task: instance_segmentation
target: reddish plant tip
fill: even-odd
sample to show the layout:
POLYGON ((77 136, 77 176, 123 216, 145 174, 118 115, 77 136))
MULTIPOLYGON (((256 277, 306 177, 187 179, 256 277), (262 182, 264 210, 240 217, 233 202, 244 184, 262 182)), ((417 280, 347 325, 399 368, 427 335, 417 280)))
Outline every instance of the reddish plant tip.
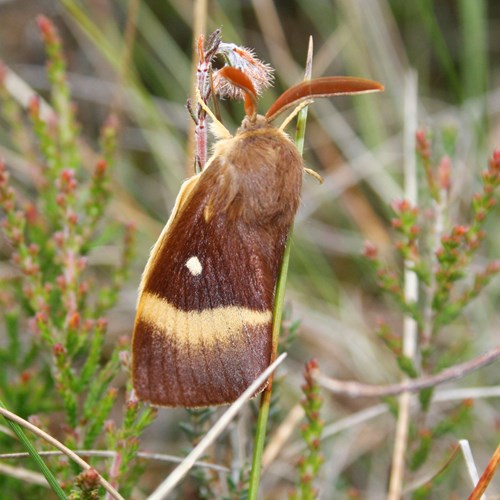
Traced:
POLYGON ((411 209, 411 205, 409 201, 405 199, 394 199, 391 205, 393 209, 396 213, 403 213, 408 211, 411 209))
POLYGON ((45 41, 49 42, 53 42, 58 40, 57 33, 53 23, 50 19, 43 15, 39 15, 36 21, 39 29, 45 41))
POLYGON ((77 483, 83 491, 88 492, 95 490, 99 487, 99 474, 95 469, 91 468, 79 474, 76 479, 77 483))
POLYGON ((66 351, 65 347, 60 343, 56 343, 53 347, 53 352, 55 356, 59 356, 63 355, 66 351))
POLYGON ((108 322, 106 318, 102 317, 97 319, 96 324, 97 328, 101 330, 105 330, 107 328, 108 322))
POLYGON ((95 174, 100 177, 102 177, 106 171, 107 169, 107 163, 104 159, 100 159, 97 163, 95 169, 95 174))
POLYGON ((452 236, 459 237, 464 235, 468 232, 470 228, 468 226, 460 225, 456 225, 458 226, 454 226, 452 230, 452 236))
POLYGON ((500 149, 495 149, 492 154, 492 156, 489 162, 489 167, 490 165, 491 170, 495 170, 495 171, 500 169, 500 149))
POLYGON ((198 36, 197 46, 198 56, 200 60, 204 60, 204 35, 202 34, 200 34, 199 38, 198 36))
POLYGON ((319 369, 319 364, 317 360, 318 359, 312 358, 306 364, 306 370, 309 371, 315 370, 319 369))
POLYGON ((366 241, 364 245, 363 251, 363 255, 367 258, 372 260, 377 258, 378 254, 378 250, 375 244, 374 244, 370 241, 366 241))
POLYGON ((420 130, 419 129, 416 133, 416 139, 418 144, 421 145, 426 145, 428 144, 427 137, 427 131, 424 129, 420 130))
POLYGON ((75 312, 72 313, 68 319, 68 327, 73 330, 77 330, 80 325, 81 319, 81 317, 79 313, 75 311, 75 312))
POLYGON ((40 99, 38 95, 34 95, 29 99, 28 108, 29 111, 32 116, 37 116, 39 115, 40 107, 40 99))
POLYGON ((448 191, 451 186, 451 178, 452 168, 451 159, 446 155, 441 161, 438 167, 438 176, 439 184, 440 188, 448 191))

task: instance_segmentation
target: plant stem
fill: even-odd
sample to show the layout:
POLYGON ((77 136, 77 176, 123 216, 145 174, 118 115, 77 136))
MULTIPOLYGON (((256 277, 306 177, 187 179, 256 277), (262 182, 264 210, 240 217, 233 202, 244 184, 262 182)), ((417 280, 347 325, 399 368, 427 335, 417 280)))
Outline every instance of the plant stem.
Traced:
MULTIPOLYGON (((413 206, 417 206, 417 179, 415 153, 415 143, 417 108, 417 79, 415 73, 409 73, 406 78, 405 95, 405 197, 413 206)), ((410 418, 410 408, 411 396, 409 392, 403 392, 399 398, 397 422, 389 488, 388 500, 397 500, 401 498, 405 471, 404 460, 406 451, 410 418)), ((417 322, 412 318, 405 315, 403 330, 403 354, 410 359, 415 360, 417 349, 417 322)), ((404 294, 406 303, 416 303, 418 299, 418 279, 408 262, 405 262, 404 280, 405 284, 404 294)), ((403 382, 407 381, 408 377, 406 375, 403 382)))
MULTIPOLYGON (((250 472, 248 500, 257 500, 262 462, 263 450, 264 446, 272 392, 272 376, 268 385, 262 394, 255 437, 251 473, 250 472)), ((274 307, 272 335, 272 356, 271 361, 274 361, 277 355, 279 335, 280 333, 286 283, 290 254, 290 245, 292 230, 291 230, 286 243, 283 258, 277 283, 274 307)), ((305 129, 307 117, 307 106, 298 113, 296 130, 295 143, 298 150, 302 154, 303 149, 305 129)), ((305 75, 305 80, 311 79, 312 59, 312 38, 310 38, 309 43, 305 75)))
MULTIPOLYGON (((68 499, 54 476, 28 438, 20 426, 15 422, 5 417, 8 425, 14 432, 36 464, 40 471, 45 477, 50 486, 59 499, 68 499)), ((0 407, 7 409, 1 400, 0 402, 0 407)))

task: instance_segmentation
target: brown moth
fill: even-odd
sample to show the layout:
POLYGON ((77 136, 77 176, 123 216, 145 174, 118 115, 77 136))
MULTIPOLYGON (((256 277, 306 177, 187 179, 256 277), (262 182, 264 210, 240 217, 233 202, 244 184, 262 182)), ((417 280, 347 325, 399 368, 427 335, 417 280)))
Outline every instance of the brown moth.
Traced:
POLYGON ((299 205, 304 165, 298 150, 282 129, 275 128, 271 123, 280 113, 300 102, 311 98, 382 90, 382 86, 374 81, 344 77, 329 77, 300 83, 282 94, 264 116, 256 114, 256 94, 249 78, 242 71, 227 67, 222 70, 224 77, 245 91, 245 117, 235 136, 228 136, 216 142, 213 154, 202 172, 185 181, 181 188, 171 215, 152 251, 141 281, 132 345, 133 384, 138 398, 157 406, 199 407, 232 403, 270 363, 272 354, 271 335, 275 287, 287 237, 299 205))

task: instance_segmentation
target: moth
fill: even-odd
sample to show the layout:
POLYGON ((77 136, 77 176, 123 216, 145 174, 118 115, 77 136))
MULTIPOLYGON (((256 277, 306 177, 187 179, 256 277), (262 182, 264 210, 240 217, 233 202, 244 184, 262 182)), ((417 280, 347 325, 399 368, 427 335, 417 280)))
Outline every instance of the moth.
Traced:
POLYGON ((326 77, 299 83, 283 93, 263 116, 256 113, 256 94, 250 79, 239 69, 227 67, 222 70, 225 78, 244 90, 246 115, 234 136, 223 133, 203 171, 183 183, 168 221, 152 250, 142 277, 132 343, 132 378, 137 397, 156 406, 204 407, 231 403, 246 389, 271 362, 272 351, 271 336, 275 288, 287 238, 299 205, 304 163, 296 147, 283 130, 272 125, 276 117, 289 108, 312 98, 383 90, 375 81, 349 77, 326 77))

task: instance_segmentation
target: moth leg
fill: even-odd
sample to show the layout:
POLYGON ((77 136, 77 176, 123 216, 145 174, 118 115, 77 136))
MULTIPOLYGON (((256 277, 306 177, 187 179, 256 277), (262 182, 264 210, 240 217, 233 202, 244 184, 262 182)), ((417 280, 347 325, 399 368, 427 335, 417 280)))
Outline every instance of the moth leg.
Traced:
POLYGON ((309 168, 305 167, 304 168, 304 172, 308 174, 314 178, 321 184, 325 181, 324 180, 322 176, 317 172, 309 168))
POLYGON ((304 101, 303 101, 298 105, 296 106, 292 112, 283 122, 279 128, 279 131, 283 132, 285 129, 289 124, 303 108, 313 103, 313 99, 308 99, 304 101))

